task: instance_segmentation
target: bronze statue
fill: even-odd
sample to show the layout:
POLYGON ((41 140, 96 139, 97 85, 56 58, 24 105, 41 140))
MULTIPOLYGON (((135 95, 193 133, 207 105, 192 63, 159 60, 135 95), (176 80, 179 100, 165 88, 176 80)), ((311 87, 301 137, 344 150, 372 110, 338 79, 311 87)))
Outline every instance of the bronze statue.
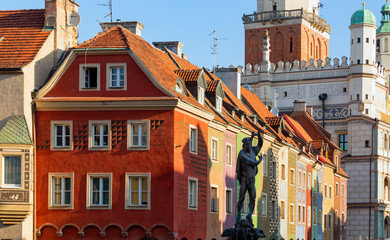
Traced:
POLYGON ((236 172, 237 176, 240 186, 239 198, 237 206, 236 226, 241 218, 241 212, 245 198, 246 192, 248 192, 250 201, 249 206, 249 210, 246 217, 252 224, 252 214, 254 210, 256 197, 255 181, 255 177, 258 172, 258 168, 257 166, 262 160, 262 155, 259 156, 259 160, 256 162, 256 156, 258 155, 263 144, 263 140, 260 136, 260 132, 257 133, 258 138, 258 142, 257 146, 253 147, 252 145, 252 141, 256 133, 252 132, 252 136, 242 139, 242 149, 239 153, 237 159, 236 172))

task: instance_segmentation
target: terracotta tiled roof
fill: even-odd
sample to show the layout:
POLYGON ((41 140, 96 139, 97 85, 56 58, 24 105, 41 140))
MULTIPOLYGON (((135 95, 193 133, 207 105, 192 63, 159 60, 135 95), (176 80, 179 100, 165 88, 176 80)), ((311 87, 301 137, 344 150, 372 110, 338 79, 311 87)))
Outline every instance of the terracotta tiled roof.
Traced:
POLYGON ((243 87, 241 87, 241 96, 243 101, 246 101, 247 105, 250 105, 257 115, 258 115, 264 122, 267 117, 274 117, 274 116, 262 102, 258 96, 254 93, 247 89, 243 87))
POLYGON ((307 142, 310 142, 314 140, 310 137, 310 136, 305 130, 302 126, 301 124, 300 124, 296 121, 290 117, 284 114, 283 117, 289 124, 293 127, 294 131, 295 132, 307 142))
POLYGON ((217 87, 220 80, 215 80, 211 81, 207 81, 207 87, 206 92, 209 93, 215 93, 217 87))
POLYGON ((39 9, 37 10, 26 10, 4 11, 0 11, 0 68, 20 68, 28 64, 33 60, 51 32, 49 31, 43 31, 44 25, 44 9, 39 9))
POLYGON ((313 140, 312 144, 313 148, 320 150, 321 149, 323 144, 323 140, 313 140))
POLYGON ((271 126, 279 126, 281 122, 282 118, 281 117, 277 117, 276 116, 272 117, 268 117, 265 119, 267 123, 271 126))
POLYGON ((193 82, 197 81, 202 70, 203 69, 189 69, 187 70, 176 70, 174 71, 183 81, 188 82, 193 82))
POLYGON ((326 163, 332 166, 336 166, 332 163, 332 161, 327 158, 323 156, 319 155, 319 159, 325 163, 326 163))
POLYGON ((40 102, 96 102, 110 102, 129 101, 145 101, 166 100, 173 100, 177 98, 175 97, 48 97, 44 98, 38 99, 35 101, 40 102))
POLYGON ((338 167, 338 173, 348 178, 349 178, 348 174, 340 167, 339 169, 338 167))

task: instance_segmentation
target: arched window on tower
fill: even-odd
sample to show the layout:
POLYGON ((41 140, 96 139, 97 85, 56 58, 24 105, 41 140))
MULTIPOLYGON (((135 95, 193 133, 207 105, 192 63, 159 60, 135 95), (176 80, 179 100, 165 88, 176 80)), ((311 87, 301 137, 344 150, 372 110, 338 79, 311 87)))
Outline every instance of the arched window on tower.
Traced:
POLYGON ((290 53, 294 52, 293 51, 293 39, 291 36, 290 41, 290 53))
POLYGON ((389 45, 388 38, 385 38, 384 45, 384 52, 388 52, 388 49, 389 45))
POLYGON ((380 53, 380 41, 381 40, 377 39, 376 44, 376 53, 380 53))
POLYGON ((310 55, 312 58, 313 54, 313 43, 310 43, 310 55))

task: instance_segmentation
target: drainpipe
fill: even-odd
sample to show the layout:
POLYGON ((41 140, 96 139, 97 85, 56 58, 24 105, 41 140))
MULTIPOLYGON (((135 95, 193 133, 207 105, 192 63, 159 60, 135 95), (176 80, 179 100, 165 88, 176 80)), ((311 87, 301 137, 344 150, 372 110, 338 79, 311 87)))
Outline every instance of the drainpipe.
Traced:
POLYGON ((374 120, 375 122, 372 127, 372 137, 371 148, 370 163, 369 174, 370 178, 370 182, 369 201, 370 199, 369 206, 369 233, 368 237, 370 240, 371 232, 371 211, 372 205, 371 207, 372 201, 372 195, 371 197, 372 191, 371 187, 372 181, 372 157, 374 153, 374 127, 378 125, 376 117, 374 120))
POLYGON ((323 112, 322 123, 322 127, 325 128, 325 101, 327 98, 327 94, 325 93, 323 93, 319 95, 319 100, 322 101, 322 108, 323 112))

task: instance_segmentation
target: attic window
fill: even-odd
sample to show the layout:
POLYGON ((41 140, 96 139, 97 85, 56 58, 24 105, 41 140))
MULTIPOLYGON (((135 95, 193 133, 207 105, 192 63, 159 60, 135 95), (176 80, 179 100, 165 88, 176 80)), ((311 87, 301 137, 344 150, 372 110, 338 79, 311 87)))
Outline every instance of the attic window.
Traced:
POLYGON ((219 96, 217 96, 216 99, 216 108, 218 112, 222 112, 222 98, 219 96))
POLYGON ((2 42, 3 41, 5 37, 0 37, 0 42, 2 42))
POLYGON ((182 86, 178 83, 176 83, 175 87, 175 91, 179 93, 182 93, 183 91, 183 90, 182 86))
POLYGON ((200 86, 198 86, 198 102, 203 105, 204 105, 204 101, 205 93, 204 88, 203 88, 200 86))
POLYGON ((245 115, 243 115, 245 114, 241 115, 241 121, 245 122, 245 115))
POLYGON ((100 64, 80 64, 79 79, 79 86, 81 91, 90 90, 94 91, 99 90, 100 90, 100 64))

